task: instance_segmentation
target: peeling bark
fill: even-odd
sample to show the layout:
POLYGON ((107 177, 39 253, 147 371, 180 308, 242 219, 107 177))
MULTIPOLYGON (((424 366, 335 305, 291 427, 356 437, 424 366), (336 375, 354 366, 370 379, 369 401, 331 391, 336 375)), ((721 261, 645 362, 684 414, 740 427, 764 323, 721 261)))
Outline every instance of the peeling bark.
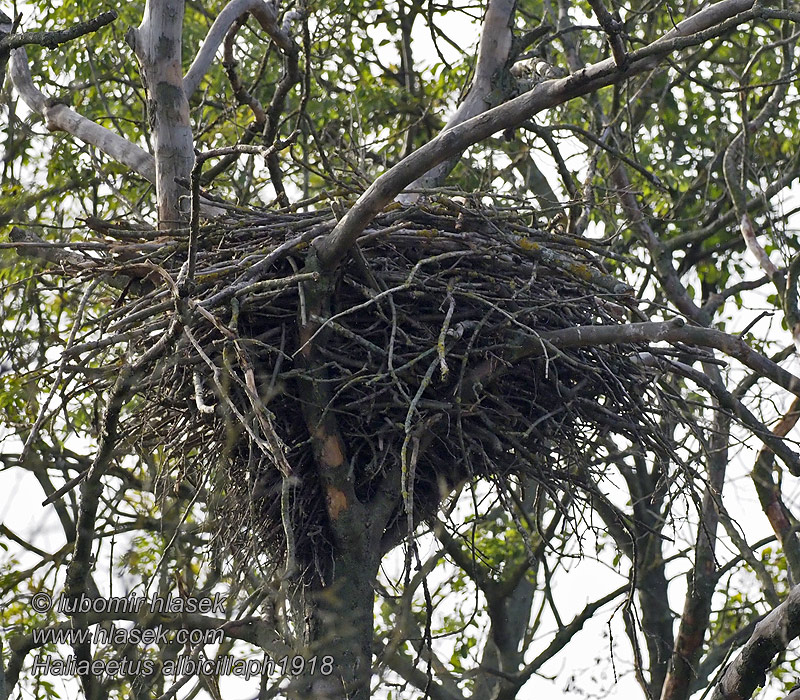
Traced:
MULTIPOLYGON (((374 583, 382 554, 380 544, 389 516, 396 506, 397 489, 392 489, 395 499, 379 497, 364 503, 356 495, 352 469, 334 412, 329 410, 331 399, 325 368, 318 355, 317 346, 325 342, 326 330, 321 326, 330 314, 329 303, 333 280, 322 274, 319 279, 303 285, 306 309, 299 321, 297 363, 309 371, 312 379, 298 380, 298 391, 303 401, 305 422, 313 445, 319 479, 325 499, 332 543, 331 561, 315 562, 316 574, 304 574, 312 579, 299 586, 294 606, 305 622, 303 645, 307 654, 321 658, 327 655, 332 657, 333 673, 308 679, 293 696, 299 700, 309 698, 316 700, 365 700, 369 698, 372 663, 374 583)), ((307 261, 306 270, 317 270, 313 250, 307 261)))

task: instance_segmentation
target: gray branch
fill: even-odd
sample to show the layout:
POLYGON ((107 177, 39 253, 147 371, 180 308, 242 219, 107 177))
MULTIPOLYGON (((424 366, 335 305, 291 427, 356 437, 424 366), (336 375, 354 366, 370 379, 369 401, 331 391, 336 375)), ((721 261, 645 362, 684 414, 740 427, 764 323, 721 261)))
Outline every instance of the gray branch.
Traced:
POLYGON ((800 634, 800 586, 795 586, 790 592, 787 599, 757 624, 751 637, 731 664, 726 669, 714 689, 712 700, 745 700, 750 699, 757 687, 764 684, 767 670, 775 656, 786 649, 790 642, 800 634))
POLYGON ((89 145, 94 146, 107 155, 126 166, 150 182, 156 182, 154 157, 138 146, 112 131, 79 114, 66 105, 49 99, 33 84, 25 48, 17 48, 11 52, 10 67, 10 77, 15 88, 24 102, 30 109, 44 118, 46 127, 51 131, 63 131, 69 133, 89 145))
MULTIPOLYGON (((508 61, 512 45, 512 25, 517 0, 489 0, 482 29, 474 78, 467 96, 450 118, 442 131, 446 131, 485 112, 492 107, 491 95, 495 89, 495 77, 508 61)), ((455 165, 459 154, 453 159, 449 159, 437 165, 411 183, 411 189, 421 189, 439 186, 455 165)), ((397 198, 404 203, 412 203, 420 196, 416 193, 405 193, 397 198)))

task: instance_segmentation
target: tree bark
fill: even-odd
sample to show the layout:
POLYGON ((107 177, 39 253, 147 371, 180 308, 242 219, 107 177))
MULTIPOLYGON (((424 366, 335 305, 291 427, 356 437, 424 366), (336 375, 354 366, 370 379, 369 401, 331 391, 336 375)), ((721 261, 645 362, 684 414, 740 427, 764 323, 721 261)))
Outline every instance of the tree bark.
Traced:
MULTIPOLYGON (((798 525, 797 520, 783 499, 780 485, 773 476, 775 457, 774 453, 764 446, 759 452, 752 471, 751 477, 763 511, 767 517, 784 551, 788 567, 789 580, 795 585, 800 580, 800 541, 797 534, 798 525)), ((795 397, 793 403, 773 430, 774 435, 784 438, 796 424, 800 415, 800 398, 795 397)))
POLYGON ((367 700, 370 696, 370 685, 372 664, 374 580, 377 574, 379 559, 377 550, 370 551, 356 542, 368 540, 365 530, 353 539, 356 546, 335 553, 329 569, 333 579, 328 584, 309 591, 303 587, 298 588, 298 598, 294 608, 303 615, 304 627, 303 651, 306 659, 316 658, 316 669, 301 684, 290 691, 291 700, 367 700))
POLYGON ((185 222, 188 206, 181 206, 181 196, 189 194, 176 180, 189 181, 194 161, 193 139, 189 118, 189 105, 183 86, 183 75, 181 63, 181 39, 184 10, 184 0, 147 0, 142 22, 138 28, 130 32, 129 37, 141 67, 142 76, 147 92, 148 117, 154 143, 159 226, 163 230, 177 227, 185 222))

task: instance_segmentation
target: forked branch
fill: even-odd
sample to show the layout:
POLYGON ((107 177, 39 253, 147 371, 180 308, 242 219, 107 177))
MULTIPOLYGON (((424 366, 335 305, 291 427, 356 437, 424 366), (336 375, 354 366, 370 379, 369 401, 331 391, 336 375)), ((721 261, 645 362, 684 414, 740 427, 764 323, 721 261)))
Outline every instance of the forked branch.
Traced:
POLYGON ((280 26, 275 8, 263 0, 231 0, 218 15, 183 80, 183 85, 187 100, 191 97, 208 71, 218 50, 231 26, 244 15, 249 13, 253 16, 281 50, 285 52, 296 52, 297 47, 285 26, 280 26))
MULTIPOLYGON (((509 60, 512 47, 512 26, 516 4, 516 0, 489 0, 480 39, 475 74, 468 94, 448 121, 443 131, 447 130, 487 111, 492 105, 490 96, 495 90, 495 77, 509 60)), ((418 189, 434 187, 440 184, 456 164, 456 160, 449 159, 432 168, 412 183, 411 188, 418 189)), ((415 193, 401 195, 400 200, 406 203, 414 202, 420 196, 415 193)))

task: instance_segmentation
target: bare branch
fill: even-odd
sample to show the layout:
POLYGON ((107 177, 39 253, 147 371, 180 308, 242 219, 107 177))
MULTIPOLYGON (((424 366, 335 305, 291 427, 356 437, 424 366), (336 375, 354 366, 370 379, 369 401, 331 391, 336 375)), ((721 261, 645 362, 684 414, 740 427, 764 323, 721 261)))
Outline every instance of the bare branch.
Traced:
MULTIPOLYGON (((258 99, 248 92, 236 70, 237 62, 234 56, 234 47, 236 36, 241 28, 246 22, 247 17, 243 16, 235 21, 225 36, 223 54, 223 66, 238 104, 248 106, 253 113, 254 121, 248 128, 248 133, 253 134, 263 129, 267 119, 266 112, 258 99)), ((187 82, 185 77, 184 82, 185 90, 187 82)))
POLYGON ((619 162, 610 176, 617 189, 617 195, 625 213, 631 223, 632 228, 638 233, 648 248, 665 294, 678 310, 689 318, 703 325, 708 325, 710 320, 697 306, 680 279, 671 258, 663 253, 663 245, 647 219, 631 187, 629 179, 623 165, 619 162))
POLYGON ((75 253, 67 251, 60 247, 54 246, 33 233, 13 226, 9 234, 9 239, 16 244, 20 255, 40 260, 57 265, 71 265, 80 269, 94 266, 93 262, 75 253))
MULTIPOLYGON (((679 234, 663 242, 666 251, 682 250, 694 243, 708 238, 736 221, 736 209, 731 209, 724 214, 715 218, 709 224, 698 229, 679 234)), ((773 182, 758 195, 748 200, 746 206, 748 212, 764 209, 765 202, 789 185, 798 177, 798 171, 795 167, 773 182)))
MULTIPOLYGON (((548 647, 534 658, 531 662, 526 665, 519 674, 515 674, 514 683, 516 692, 550 659, 558 653, 583 627, 586 622, 600 609, 605 605, 629 590, 629 585, 625 585, 586 605, 581 612, 574 616, 572 620, 557 631, 548 647)), ((509 693, 508 698, 515 697, 509 693)))
MULTIPOLYGON (((773 476, 774 454, 769 448, 764 447, 759 452, 752 471, 751 477, 763 510, 783 548, 789 569, 790 580, 794 583, 800 580, 800 542, 797 535, 797 520, 783 501, 780 484, 776 482, 773 476)), ((785 437, 796 424, 800 416, 800 398, 795 398, 793 403, 772 431, 779 438, 785 437)))
POLYGON ((684 325, 683 319, 677 318, 669 322, 649 322, 614 325, 580 326, 541 334, 537 337, 525 338, 513 351, 512 360, 516 361, 542 352, 542 340, 558 348, 581 347, 614 343, 663 342, 680 342, 695 346, 713 348, 735 358, 764 377, 769 379, 793 394, 800 397, 800 379, 774 362, 755 351, 742 339, 714 329, 684 325))
MULTIPOLYGON (((99 150, 151 183, 156 184, 156 169, 154 157, 145 150, 116 133, 79 114, 65 104, 48 97, 33 84, 25 48, 18 48, 11 51, 9 74, 14 87, 27 106, 33 111, 42 116, 49 131, 62 131, 99 150)), ((206 217, 217 217, 226 212, 206 199, 201 205, 201 211, 206 217)))
POLYGON ((437 683, 430 680, 427 674, 417 668, 412 657, 400 651, 395 651, 387 656, 389 667, 409 683, 419 689, 424 689, 431 700, 464 700, 464 695, 456 695, 437 683))
POLYGON ((600 24, 607 33, 614 59, 619 67, 623 68, 627 60, 627 55, 622 37, 624 26, 617 13, 616 17, 609 12, 601 0, 589 0, 589 4, 597 17, 600 24))

